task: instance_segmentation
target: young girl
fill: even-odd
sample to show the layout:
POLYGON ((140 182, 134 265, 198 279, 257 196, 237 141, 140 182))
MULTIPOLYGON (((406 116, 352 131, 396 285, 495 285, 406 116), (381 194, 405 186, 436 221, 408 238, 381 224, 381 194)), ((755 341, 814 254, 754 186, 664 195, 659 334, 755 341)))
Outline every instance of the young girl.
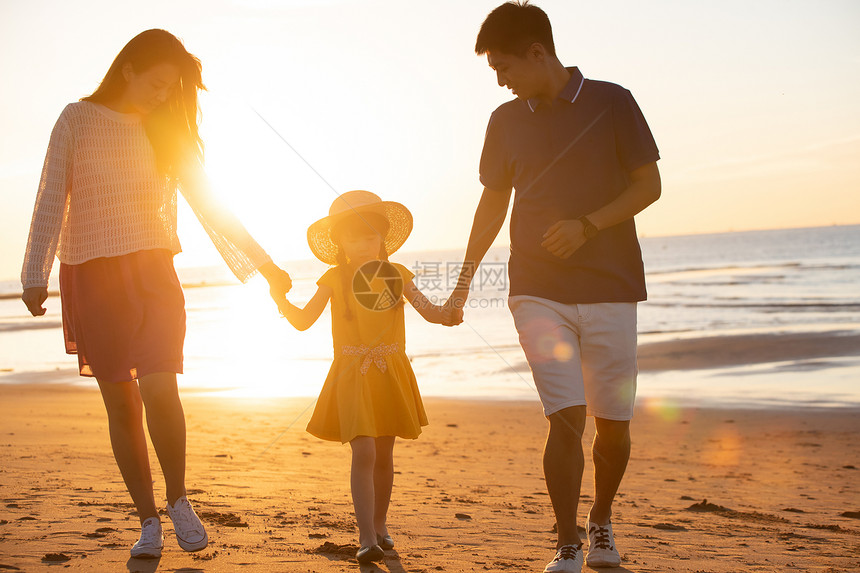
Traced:
POLYGON ((359 532, 360 547, 356 556, 360 563, 382 560, 384 549, 393 549, 394 543, 387 530, 386 519, 393 482, 393 449, 396 437, 416 439, 427 421, 415 377, 405 350, 403 298, 409 301, 428 322, 452 326, 461 322, 462 312, 446 312, 443 307, 431 304, 412 282, 413 274, 402 265, 389 263, 387 258, 404 243, 412 229, 412 215, 402 204, 382 201, 375 194, 365 191, 350 191, 333 201, 329 216, 313 224, 307 232, 311 251, 322 261, 334 265, 318 281, 318 290, 304 308, 300 309, 285 300, 279 305, 283 315, 299 330, 307 330, 318 318, 331 298, 334 360, 307 428, 310 433, 322 439, 350 443, 352 450, 351 489, 359 532))
POLYGON ((52 133, 38 191, 22 273, 23 301, 34 316, 44 315, 49 277, 55 254, 59 257, 63 331, 67 353, 78 355, 80 375, 96 377, 107 412, 113 453, 141 521, 141 537, 131 550, 132 557, 160 557, 164 542, 154 494, 142 416, 145 407, 149 433, 165 478, 168 511, 179 545, 188 552, 206 547, 208 534, 186 498, 185 475, 186 426, 175 375, 182 372, 185 329, 184 296, 173 266, 173 255, 180 251, 176 230, 176 191, 179 187, 233 272, 244 282, 258 270, 268 279, 273 297, 282 298, 291 286, 289 276, 277 267, 235 218, 212 201, 202 169, 202 145, 198 133, 197 91, 203 88, 200 63, 174 35, 155 28, 138 34, 120 51, 95 93, 65 107, 52 133))

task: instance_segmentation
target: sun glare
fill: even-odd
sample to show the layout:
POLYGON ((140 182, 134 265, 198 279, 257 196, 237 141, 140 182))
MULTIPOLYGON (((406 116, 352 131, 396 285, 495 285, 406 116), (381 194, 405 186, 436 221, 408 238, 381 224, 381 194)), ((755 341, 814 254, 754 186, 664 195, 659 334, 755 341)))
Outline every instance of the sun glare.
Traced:
MULTIPOLYGON (((281 317, 269 295, 267 284, 261 278, 254 278, 249 284, 187 289, 188 323, 185 351, 187 370, 182 382, 185 388, 204 388, 223 391, 229 396, 317 396, 331 363, 331 338, 328 313, 324 313, 317 324, 306 332, 298 332, 281 317)), ((304 304, 313 285, 313 281, 298 281, 289 297, 298 304, 304 304)))
MULTIPOLYGON (((201 134, 205 144, 206 170, 213 193, 228 209, 235 213, 252 235, 276 261, 307 259, 311 254, 306 244, 305 230, 312 221, 326 212, 333 195, 325 186, 255 113, 248 103, 228 97, 204 95, 200 98, 203 115, 201 134)), ((207 238, 188 209, 182 209, 180 215, 180 235, 187 254, 181 264, 185 267, 214 264, 217 260, 207 238)))

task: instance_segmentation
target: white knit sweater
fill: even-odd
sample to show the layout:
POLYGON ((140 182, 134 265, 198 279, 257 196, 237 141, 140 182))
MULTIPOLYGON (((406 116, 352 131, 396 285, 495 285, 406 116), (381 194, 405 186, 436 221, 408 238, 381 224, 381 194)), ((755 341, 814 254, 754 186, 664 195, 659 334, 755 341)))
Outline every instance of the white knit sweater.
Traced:
MULTIPOLYGON (((61 262, 72 265, 100 257, 114 257, 142 250, 162 248, 178 253, 181 249, 176 232, 176 187, 157 172, 154 152, 139 116, 115 112, 101 105, 89 102, 77 102, 68 105, 61 114, 52 132, 38 190, 22 272, 23 288, 47 285, 55 254, 61 262)), ((183 177, 181 191, 233 273, 244 283, 263 264, 271 260, 234 216, 212 200, 205 175, 201 168, 183 177)))

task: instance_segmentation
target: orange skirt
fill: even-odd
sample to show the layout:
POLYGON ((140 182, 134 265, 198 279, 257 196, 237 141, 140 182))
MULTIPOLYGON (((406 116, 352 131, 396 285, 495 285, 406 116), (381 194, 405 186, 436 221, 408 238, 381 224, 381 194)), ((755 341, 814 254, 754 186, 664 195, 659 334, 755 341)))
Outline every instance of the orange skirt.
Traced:
POLYGON ((173 265, 173 255, 168 249, 137 251, 127 255, 99 258, 75 265, 60 264, 60 287, 66 353, 78 355, 80 375, 96 377, 100 382, 121 382, 134 380, 146 375, 161 372, 182 373, 186 315, 184 295, 173 265))

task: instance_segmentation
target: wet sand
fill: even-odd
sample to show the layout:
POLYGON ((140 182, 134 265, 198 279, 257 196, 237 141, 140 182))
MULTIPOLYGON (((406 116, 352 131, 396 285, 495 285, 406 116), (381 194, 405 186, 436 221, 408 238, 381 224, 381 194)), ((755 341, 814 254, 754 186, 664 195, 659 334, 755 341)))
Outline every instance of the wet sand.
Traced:
POLYGON ((815 332, 762 334, 716 336, 658 342, 640 345, 638 355, 639 367, 641 371, 679 370, 717 368, 742 365, 860 355, 860 334, 853 331, 815 332))

